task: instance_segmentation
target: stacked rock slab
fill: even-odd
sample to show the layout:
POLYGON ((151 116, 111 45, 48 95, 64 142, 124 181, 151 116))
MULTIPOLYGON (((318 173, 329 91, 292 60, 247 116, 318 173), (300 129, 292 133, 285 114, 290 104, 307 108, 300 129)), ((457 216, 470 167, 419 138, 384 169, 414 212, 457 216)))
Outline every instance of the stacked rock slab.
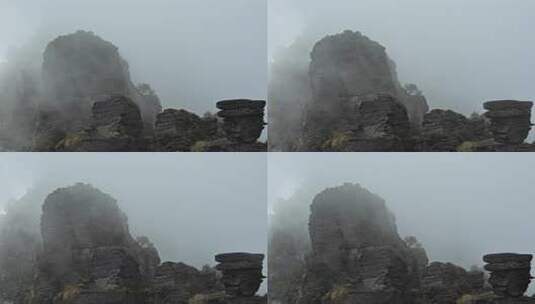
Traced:
POLYGON ((506 144, 520 144, 524 142, 530 130, 532 125, 530 120, 531 116, 531 109, 534 103, 530 101, 500 100, 485 102, 484 104, 484 108, 489 111, 484 114, 490 121, 490 129, 496 142, 506 144))
POLYGON ((226 294, 233 297, 251 297, 255 295, 259 288, 262 282, 264 277, 262 273, 264 254, 238 253, 224 253, 215 256, 215 260, 220 263, 216 267, 217 270, 221 271, 223 276, 221 280, 224 285, 226 294))
POLYGON ((216 107, 221 110, 216 114, 223 119, 223 131, 227 139, 232 142, 241 143, 255 143, 260 136, 265 125, 264 118, 264 109, 266 105, 266 102, 262 100, 256 100, 237 99, 233 100, 225 100, 217 102, 216 107))
POLYGON ((386 94, 372 94, 367 96, 359 98, 356 102, 357 113, 355 119, 357 127, 353 131, 348 134, 348 138, 344 139, 343 133, 341 139, 337 141, 336 136, 331 142, 331 150, 358 151, 364 152, 369 151, 404 151, 407 140, 410 130, 410 125, 407 112, 404 106, 395 99, 392 95, 386 94))
POLYGON ((531 280, 530 272, 532 256, 531 254, 499 253, 497 254, 489 254, 484 256, 483 260, 487 263, 484 267, 490 274, 489 282, 495 294, 501 297, 508 298, 518 298, 523 296, 531 280))
POLYGON ((185 110, 168 109, 157 115, 155 127, 155 150, 160 151, 191 151, 193 146, 198 142, 205 141, 212 139, 216 136, 218 127, 216 118, 202 118, 185 110))
POLYGON ((144 127, 139 108, 130 98, 120 95, 103 95, 96 98, 91 110, 92 114, 90 126, 79 132, 67 134, 58 147, 58 149, 68 151, 107 152, 135 151, 144 150, 141 135, 144 127))

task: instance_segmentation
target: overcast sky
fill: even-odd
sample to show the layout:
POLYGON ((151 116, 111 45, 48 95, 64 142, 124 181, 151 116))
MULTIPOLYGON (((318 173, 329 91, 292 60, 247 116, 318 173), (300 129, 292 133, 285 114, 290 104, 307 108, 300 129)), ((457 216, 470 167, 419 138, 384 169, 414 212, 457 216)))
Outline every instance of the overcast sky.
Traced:
POLYGON ((482 110, 482 101, 497 99, 535 100, 535 36, 533 32, 535 25, 535 0, 404 0, 334 0, 330 1, 316 0, 269 0, 269 58, 273 57, 277 49, 290 43, 301 34, 311 35, 318 40, 325 35, 337 33, 346 29, 357 30, 385 46, 389 55, 397 63, 399 78, 403 83, 414 82, 423 90, 432 108, 448 108, 467 114, 482 110))
POLYGON ((105 153, 69 153, 59 154, 37 153, 1 153, 0 158, 0 202, 4 203, 11 198, 21 197, 27 188, 43 180, 57 187, 64 187, 79 182, 89 183, 118 200, 118 204, 128 217, 130 229, 134 236, 147 235, 159 250, 162 261, 180 261, 199 267, 205 264, 215 265, 214 255, 218 253, 238 251, 265 253, 267 240, 266 183, 266 155, 261 153, 181 153, 177 154, 151 153, 129 153, 125 154, 105 153))
POLYGON ((535 154, 509 154, 505 153, 487 154, 422 153, 416 154, 388 153, 270 153, 268 161, 268 195, 270 204, 278 197, 289 197, 298 187, 305 186, 314 189, 314 195, 326 188, 340 185, 346 182, 357 183, 385 199, 388 207, 395 214, 400 236, 414 235, 421 241, 432 261, 452 262, 465 267, 482 263, 482 256, 487 253, 506 252, 535 253, 535 243, 533 239, 535 206, 533 200, 535 196, 535 154))
POLYGON ((49 37, 70 33, 80 29, 90 30, 119 47, 120 54, 129 62, 132 76, 135 82, 147 82, 155 88, 165 107, 179 107, 189 109, 201 114, 208 110, 215 111, 215 102, 222 99, 239 97, 265 99, 267 75, 266 0, 153 0, 149 1, 135 0, 0 0, 0 62, 5 59, 8 47, 24 45, 35 35, 49 37))

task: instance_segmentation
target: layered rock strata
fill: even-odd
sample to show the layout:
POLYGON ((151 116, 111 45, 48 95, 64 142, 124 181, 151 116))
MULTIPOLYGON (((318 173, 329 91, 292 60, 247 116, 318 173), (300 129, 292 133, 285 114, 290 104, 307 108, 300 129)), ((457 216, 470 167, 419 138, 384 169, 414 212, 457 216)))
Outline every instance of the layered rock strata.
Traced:
POLYGON ((215 260, 220 263, 215 268, 223 273, 221 280, 225 288, 225 291, 228 295, 236 297, 250 297, 256 294, 262 282, 264 277, 262 273, 264 254, 236 253, 228 253, 216 255, 215 260))
POLYGON ((485 102, 483 106, 488 111, 484 114, 490 121, 490 130, 493 135, 494 140, 499 143, 508 144, 519 144, 523 143, 532 127, 531 118, 531 109, 534 103, 530 101, 500 100, 485 102))

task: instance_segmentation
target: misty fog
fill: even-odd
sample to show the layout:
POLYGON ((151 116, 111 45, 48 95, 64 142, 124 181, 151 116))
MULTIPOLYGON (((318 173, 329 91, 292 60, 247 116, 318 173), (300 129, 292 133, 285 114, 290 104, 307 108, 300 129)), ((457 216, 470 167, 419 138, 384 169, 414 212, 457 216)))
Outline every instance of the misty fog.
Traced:
MULTIPOLYGON (((473 112, 481 112, 483 101, 498 99, 535 100, 535 35, 533 35, 535 2, 518 0, 474 0, 470 1, 452 0, 439 0, 435 1, 419 0, 398 1, 392 0, 363 0, 359 1, 345 0, 326 1, 312 0, 270 0, 268 10, 269 33, 268 38, 268 56, 270 61, 276 60, 281 51, 298 39, 307 43, 311 50, 313 44, 327 34, 335 34, 347 29, 360 32, 383 45, 391 58, 396 62, 399 79, 403 83, 416 83, 425 95, 431 108, 447 108, 467 115, 473 112)), ((303 52, 302 56, 308 56, 308 52, 303 52)))
POLYGON ((314 196, 326 188, 341 185, 346 182, 357 183, 386 200, 387 207, 395 214, 400 237, 413 235, 421 242, 428 254, 430 261, 450 262, 468 268, 473 265, 483 265, 482 256, 487 253, 504 252, 535 253, 535 243, 533 239, 535 206, 533 202, 535 191, 533 184, 535 180, 535 154, 515 154, 513 158, 505 153, 491 154, 463 154, 441 153, 410 154, 400 153, 271 153, 268 158, 268 199, 270 212, 286 213, 285 206, 275 203, 281 199, 302 199, 300 215, 292 206, 289 211, 297 223, 304 215, 308 218, 308 208, 314 196))
POLYGON ((218 253, 240 251, 266 253, 267 226, 266 219, 266 156, 260 153, 167 154, 138 153, 118 154, 109 153, 59 154, 39 153, 23 154, 3 153, 0 157, 0 210, 3 214, 7 202, 22 197, 28 190, 35 189, 44 196, 59 187, 70 186, 78 182, 88 183, 115 198, 119 206, 128 217, 130 230, 134 237, 142 235, 149 237, 159 251, 162 261, 183 262, 199 268, 206 264, 215 265, 214 255, 218 253))
POLYGON ((215 112, 215 102, 227 98, 242 98, 265 99, 267 77, 266 56, 266 1, 232 0, 228 1, 210 0, 180 0, 130 1, 124 0, 104 1, 33 0, 29 1, 0 0, 0 63, 8 61, 25 61, 38 66, 46 44, 55 37, 81 30, 91 31, 117 46, 123 58, 128 61, 134 83, 149 83, 160 97, 163 107, 183 108, 201 115, 207 111, 215 112))

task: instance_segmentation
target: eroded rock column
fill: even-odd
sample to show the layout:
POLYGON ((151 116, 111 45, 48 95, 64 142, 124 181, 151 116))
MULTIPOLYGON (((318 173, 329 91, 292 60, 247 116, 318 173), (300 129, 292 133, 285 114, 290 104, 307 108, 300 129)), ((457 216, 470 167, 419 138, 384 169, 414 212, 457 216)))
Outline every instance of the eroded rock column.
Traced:
POLYGON ((484 268, 491 273, 488 281, 496 295, 506 298, 510 297, 515 298, 522 297, 527 289, 532 277, 530 274, 532 254, 501 253, 495 254, 484 255, 483 260, 487 263, 484 268))
POLYGON ((221 110, 216 114, 223 119, 223 130, 228 140, 232 142, 249 143, 255 143, 260 136, 265 125, 264 118, 264 109, 266 105, 266 102, 262 100, 255 100, 238 99, 234 100, 225 100, 217 102, 216 107, 221 110))
POLYGON ((235 297, 251 297, 255 295, 259 288, 262 282, 264 277, 262 273, 264 254, 238 253, 224 253, 215 256, 215 260, 220 263, 216 267, 217 270, 221 271, 223 276, 221 280, 224 285, 226 294, 235 297))
POLYGON ((483 107, 488 111, 484 114, 490 121, 490 130, 496 142, 507 144, 520 144, 524 142, 531 128, 532 124, 530 120, 533 102, 529 101, 501 100, 485 102, 483 107))

